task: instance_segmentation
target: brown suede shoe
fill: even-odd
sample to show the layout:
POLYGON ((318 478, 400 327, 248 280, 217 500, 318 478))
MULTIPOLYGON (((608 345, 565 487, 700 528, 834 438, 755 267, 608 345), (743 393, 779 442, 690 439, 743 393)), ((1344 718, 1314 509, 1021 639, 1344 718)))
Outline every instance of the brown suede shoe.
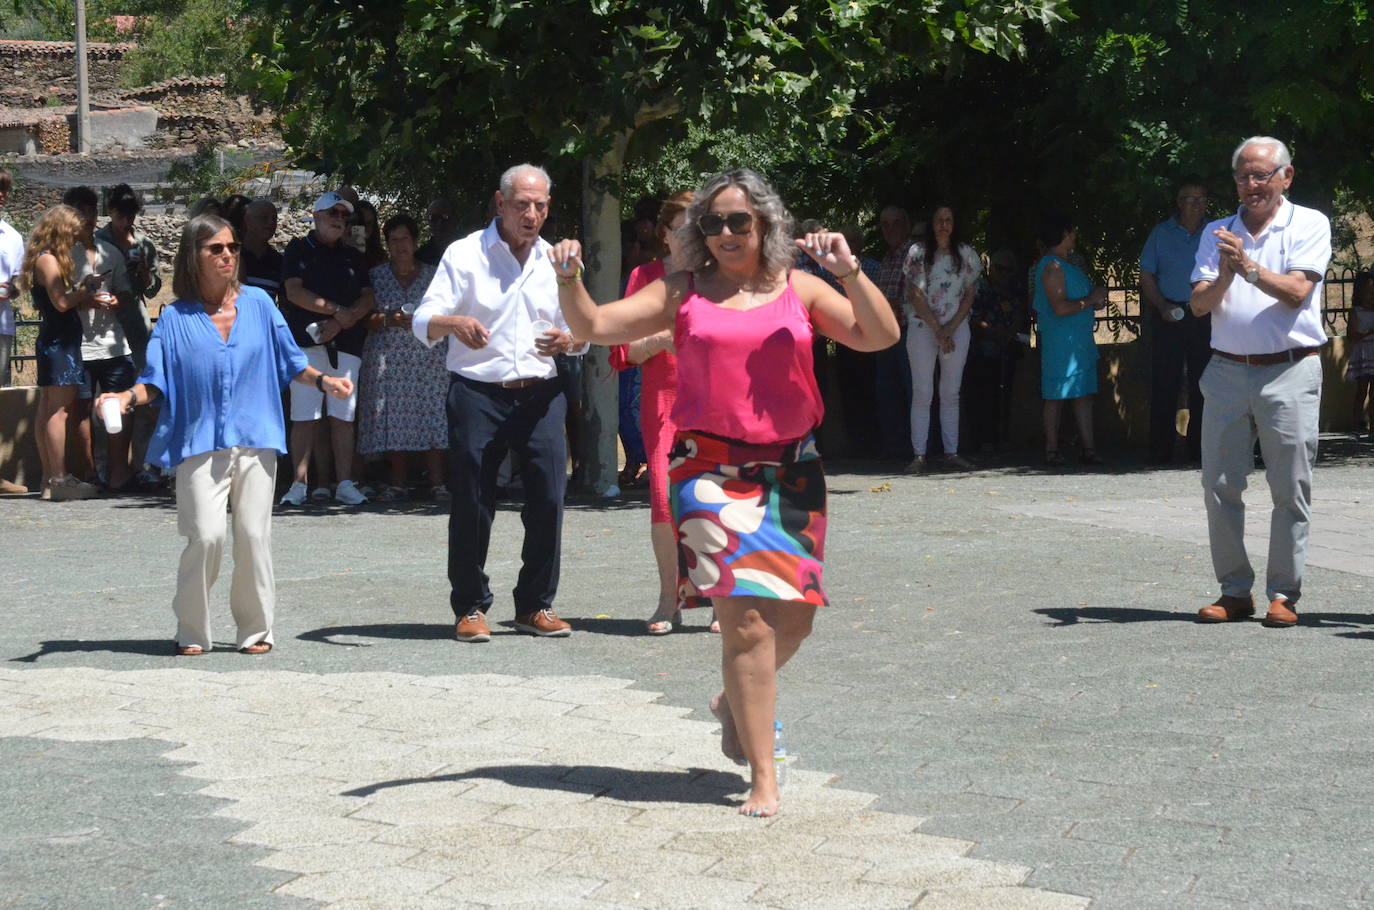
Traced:
POLYGON ((490 630, 483 612, 479 610, 475 610, 462 618, 457 624, 455 630, 455 635, 458 641, 476 643, 490 641, 490 630))
POLYGON ((1288 607, 1286 598, 1277 598, 1270 603, 1267 613, 1263 621, 1263 625, 1274 628, 1284 628, 1296 625, 1298 621, 1298 615, 1288 607))
POLYGON ((518 629, 542 637, 566 637, 571 635, 572 631, 570 624, 558 618, 552 609, 544 609, 535 612, 515 617, 515 624, 518 629))
POLYGON ((1198 622, 1207 623, 1214 623, 1236 621, 1251 618, 1254 613, 1254 606, 1253 597, 1248 595, 1244 597, 1228 595, 1221 595, 1216 602, 1201 609, 1198 613, 1198 622))

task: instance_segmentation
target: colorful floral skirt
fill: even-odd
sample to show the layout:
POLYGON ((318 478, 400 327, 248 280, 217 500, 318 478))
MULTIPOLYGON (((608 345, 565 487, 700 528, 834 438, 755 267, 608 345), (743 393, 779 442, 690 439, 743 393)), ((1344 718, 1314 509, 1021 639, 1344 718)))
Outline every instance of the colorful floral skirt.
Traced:
POLYGON ((793 443, 758 445, 711 436, 695 431, 680 431, 670 456, 669 474, 673 511, 679 537, 679 597, 690 604, 695 598, 750 596, 823 605, 828 604, 822 585, 826 508, 825 477, 813 434, 793 443))

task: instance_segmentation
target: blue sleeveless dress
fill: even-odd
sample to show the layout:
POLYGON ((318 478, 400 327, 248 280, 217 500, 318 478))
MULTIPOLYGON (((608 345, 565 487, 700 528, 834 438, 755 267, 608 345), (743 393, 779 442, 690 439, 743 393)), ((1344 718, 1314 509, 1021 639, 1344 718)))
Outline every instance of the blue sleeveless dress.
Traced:
POLYGON ((1041 277, 1050 260, 1058 262, 1064 272, 1066 296, 1073 299, 1085 297, 1092 289, 1091 281, 1081 269, 1065 260, 1052 256, 1045 256, 1036 264, 1034 278, 1034 305, 1040 337, 1042 398, 1049 400, 1073 399, 1096 393, 1098 354, 1094 338, 1095 314, 1091 309, 1065 316, 1056 315, 1050 306, 1041 277))

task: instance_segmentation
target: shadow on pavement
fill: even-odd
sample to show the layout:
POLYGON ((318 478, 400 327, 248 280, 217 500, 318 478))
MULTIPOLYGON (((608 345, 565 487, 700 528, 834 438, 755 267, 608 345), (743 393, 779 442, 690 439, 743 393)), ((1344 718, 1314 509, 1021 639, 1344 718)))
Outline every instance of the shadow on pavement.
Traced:
POLYGON ((10 662, 37 662, 40 658, 61 653, 79 653, 102 652, 165 656, 173 656, 173 643, 170 637, 151 640, 57 640, 41 642, 39 650, 31 654, 10 658, 10 662))
POLYGON ((1144 609, 1091 607, 1076 607, 1074 608, 1051 608, 1037 609, 1032 612, 1048 617, 1053 621, 1052 625, 1059 626, 1073 625, 1081 622, 1104 623, 1121 623, 1175 621, 1195 622, 1195 615, 1190 612, 1178 612, 1144 609))
POLYGON ((678 771, 630 770, 605 766, 587 765, 556 765, 500 765, 477 768, 461 773, 384 781, 341 792, 343 796, 368 797, 386 789, 417 785, 463 781, 492 780, 513 786, 545 790, 556 790, 635 802, 676 802, 726 806, 736 803, 729 797, 747 790, 747 784, 740 774, 695 768, 678 771))
MULTIPOLYGON (((644 619, 586 618, 565 618, 576 631, 584 631, 590 634, 630 637, 652 637, 644 630, 648 618, 647 613, 644 619)), ((710 609, 698 608, 701 618, 700 625, 674 625, 671 635, 705 633, 710 635, 708 627, 710 609)), ((693 611, 686 611, 685 615, 691 615, 693 611)))
POLYGON ((370 647, 367 642, 335 641, 335 637, 352 636, 370 638, 400 640, 433 640, 454 639, 454 624, 406 623, 377 623, 371 624, 334 626, 308 631, 297 636, 298 640, 348 647, 370 647))

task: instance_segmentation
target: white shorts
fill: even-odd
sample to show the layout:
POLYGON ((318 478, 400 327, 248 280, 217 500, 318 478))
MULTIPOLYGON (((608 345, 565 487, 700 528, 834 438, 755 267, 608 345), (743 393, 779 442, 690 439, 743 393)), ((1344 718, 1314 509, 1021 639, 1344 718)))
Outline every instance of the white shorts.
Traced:
POLYGON ((362 360, 358 357, 341 351, 337 352, 338 368, 330 367, 326 349, 322 344, 303 348, 310 366, 332 377, 348 377, 354 384, 354 392, 346 399, 341 400, 326 395, 313 385, 294 382, 290 385, 290 419, 295 422, 310 421, 321 418, 326 410, 329 416, 345 422, 354 422, 357 407, 358 395, 357 384, 362 360))

